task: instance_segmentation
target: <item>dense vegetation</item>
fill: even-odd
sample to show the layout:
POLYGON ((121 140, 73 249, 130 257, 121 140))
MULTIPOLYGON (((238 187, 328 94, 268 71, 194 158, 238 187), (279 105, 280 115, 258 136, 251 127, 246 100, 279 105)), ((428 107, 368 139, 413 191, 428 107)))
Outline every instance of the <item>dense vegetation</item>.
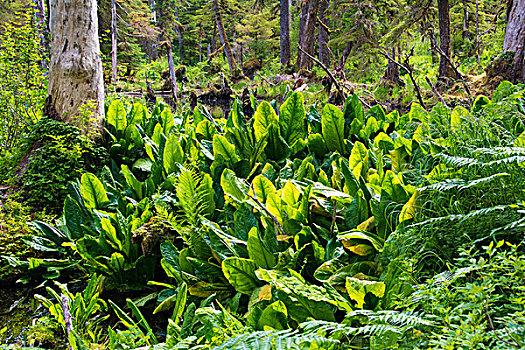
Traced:
POLYGON ((47 86, 52 70, 44 2, 36 0, 34 8, 22 0, 0 6, 0 266, 0 349, 227 349, 512 349, 525 347, 525 309, 523 235, 525 224, 525 88, 516 69, 514 51, 503 51, 506 7, 493 1, 448 1, 450 53, 444 52, 441 33, 443 1, 395 1, 373 2, 325 1, 166 1, 99 1, 98 17, 106 91, 103 119, 97 120, 95 101, 85 101, 77 114, 62 116, 54 109, 47 86), (281 4, 290 10, 289 50, 283 61, 281 4), (315 9, 315 26, 302 17, 315 9))

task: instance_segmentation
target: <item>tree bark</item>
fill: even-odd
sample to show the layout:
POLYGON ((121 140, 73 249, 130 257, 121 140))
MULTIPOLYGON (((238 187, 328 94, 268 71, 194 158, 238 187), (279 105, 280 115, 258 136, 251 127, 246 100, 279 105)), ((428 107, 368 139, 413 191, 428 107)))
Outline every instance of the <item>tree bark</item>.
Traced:
POLYGON ((400 84, 401 80, 400 79, 400 75, 399 66, 395 63, 396 57, 396 49, 392 47, 392 59, 388 59, 388 64, 383 77, 383 80, 391 82, 394 84, 400 84))
POLYGON ((117 79, 117 30, 116 7, 116 0, 111 0, 111 31, 112 53, 112 72, 111 81, 114 83, 117 79))
MULTIPOLYGON (((304 51, 306 51, 310 56, 315 56, 314 50, 315 48, 315 30, 317 22, 317 17, 319 4, 319 0, 309 0, 307 5, 303 7, 302 11, 307 13, 301 15, 301 21, 303 21, 303 15, 305 16, 304 21, 304 27, 303 31, 304 35, 300 36, 300 45, 304 51)), ((301 69, 309 69, 309 70, 313 68, 313 60, 307 56, 301 53, 300 56, 298 53, 298 68, 301 69)))
POLYGON ((175 11, 175 17, 178 23, 177 22, 176 29, 176 33, 178 38, 179 52, 179 56, 182 63, 183 57, 183 39, 178 10, 177 8, 175 11))
POLYGON ((228 40, 224 29, 221 12, 219 7, 218 0, 213 0, 213 9, 215 13, 215 17, 218 31, 220 37, 221 43, 224 47, 224 52, 226 56, 229 66, 232 77, 237 75, 237 66, 228 40))
POLYGON ((504 51, 510 51, 514 52, 514 57, 511 75, 513 82, 521 81, 525 83, 525 67, 524 63, 525 55, 525 0, 514 0, 509 2, 507 16, 507 25, 504 42, 504 51))
POLYGON ((291 57, 290 42, 290 30, 289 32, 290 21, 289 0, 280 0, 280 62, 283 67, 288 66, 290 62, 291 57))
MULTIPOLYGON (((155 42, 151 39, 148 39, 148 59, 150 64, 152 60, 156 60, 158 58, 158 54, 157 50, 154 46, 155 42)), ((155 0, 148 0, 148 5, 151 11, 151 21, 156 25, 157 21, 157 17, 156 6, 155 0)))
POLYGON ((464 12, 463 25, 463 31, 462 35, 463 39, 468 40, 470 40, 469 21, 469 7, 468 2, 467 0, 463 0, 463 8, 464 12))
MULTIPOLYGON (((440 50, 450 58, 451 58, 450 31, 449 0, 438 0, 438 13, 439 19, 440 41, 440 50)), ((454 77, 454 73, 448 61, 442 53, 440 56, 439 73, 438 80, 445 82, 449 78, 454 77)))
POLYGON ((172 94, 175 102, 178 100, 178 90, 175 72, 173 58, 172 48, 170 43, 168 43, 167 46, 167 54, 169 69, 171 84, 172 94))
POLYGON ((319 18, 320 22, 319 29, 319 59, 326 67, 330 66, 330 57, 328 49, 329 33, 327 29, 330 27, 330 21, 328 11, 330 3, 330 0, 321 0, 319 7, 319 18))
MULTIPOLYGON (((298 44, 299 46, 304 48, 303 46, 303 42, 306 30, 306 25, 308 13, 309 4, 309 0, 305 0, 302 5, 299 26, 299 35, 298 44)), ((296 64, 299 68, 301 66, 301 62, 303 55, 303 54, 299 49, 297 52, 297 57, 296 64)))
POLYGON ((46 108, 47 114, 68 122, 73 122, 78 114, 81 107, 89 102, 94 103, 93 114, 95 127, 101 130, 104 113, 104 89, 102 63, 100 56, 100 46, 98 36, 97 0, 50 0, 50 22, 51 44, 51 56, 48 89, 48 98, 46 108))

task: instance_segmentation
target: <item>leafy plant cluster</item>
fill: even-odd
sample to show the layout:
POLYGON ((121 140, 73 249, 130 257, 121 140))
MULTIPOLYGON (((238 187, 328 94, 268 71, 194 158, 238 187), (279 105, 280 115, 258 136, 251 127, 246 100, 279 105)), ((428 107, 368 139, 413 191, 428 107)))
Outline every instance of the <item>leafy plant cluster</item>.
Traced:
POLYGON ((85 171, 94 171, 106 162, 107 156, 107 151, 82 133, 81 129, 73 125, 47 117, 42 117, 34 126, 25 141, 25 157, 21 162, 22 171, 21 182, 28 204, 38 208, 46 208, 51 211, 55 211, 61 207, 67 192, 67 183, 76 179, 85 171))
MULTIPOLYGON (((147 282, 155 291, 146 298, 126 301, 131 314, 115 302, 108 302, 121 322, 108 330, 105 342, 114 350, 143 345, 155 348, 255 349, 316 348, 329 349, 355 347, 376 349, 441 347, 504 348, 510 344, 522 344, 523 306, 521 296, 523 200, 522 175, 524 130, 522 101, 524 88, 503 82, 490 100, 480 96, 468 110, 458 106, 452 111, 438 104, 430 113, 414 103, 408 114, 386 113, 380 105, 365 111, 356 94, 348 98, 343 110, 329 104, 306 107, 302 93, 290 93, 279 109, 275 103, 251 101, 255 114, 249 121, 236 100, 227 119, 213 119, 202 106, 176 117, 160 104, 150 112, 140 103, 128 105, 116 99, 108 108, 106 121, 111 140, 109 151, 112 162, 97 175, 86 173, 70 187, 62 218, 53 226, 39 222, 32 223, 38 234, 27 241, 35 249, 52 250, 62 258, 22 262, 30 272, 45 270, 48 278, 56 278, 59 272, 74 266, 106 276, 109 288, 141 288, 147 282), (165 340, 151 325, 139 308, 156 298, 154 313, 169 319, 165 340)), ((79 325, 69 343, 79 348, 95 339, 79 325)), ((54 302, 41 299, 51 309, 54 302)))

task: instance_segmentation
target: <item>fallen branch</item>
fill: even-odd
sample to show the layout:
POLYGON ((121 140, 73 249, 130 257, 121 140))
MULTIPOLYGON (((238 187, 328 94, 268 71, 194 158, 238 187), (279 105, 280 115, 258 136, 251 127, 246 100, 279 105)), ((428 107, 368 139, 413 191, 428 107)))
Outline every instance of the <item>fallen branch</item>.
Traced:
POLYGON ((419 86, 415 80, 413 76, 411 67, 408 66, 408 67, 399 62, 393 58, 387 53, 386 52, 381 50, 380 53, 399 67, 405 70, 409 76, 410 79, 416 90, 416 92, 418 100, 423 108, 426 109, 426 106, 423 100, 419 86))
POLYGON ((341 86, 339 83, 327 67, 320 61, 305 51, 303 49, 300 45, 298 45, 298 49, 309 58, 311 59, 321 67, 328 75, 335 85, 339 93, 343 93, 341 86))
POLYGON ((448 106, 446 102, 439 92, 429 79, 429 78, 425 76, 425 79, 430 86, 433 92, 443 105, 448 108, 448 106))
MULTIPOLYGON (((69 335, 73 328, 72 325, 72 316, 71 316, 68 304, 67 296, 63 294, 61 294, 61 298, 63 314, 64 318, 66 334, 67 341, 69 342, 69 335)), ((71 345, 69 349, 72 349, 71 345)))
POLYGON ((459 80, 461 81, 468 95, 469 100, 469 104, 472 105, 473 101, 472 100, 472 95, 469 88, 468 84, 465 78, 461 72, 459 72, 459 71, 449 56, 439 47, 434 44, 432 44, 432 49, 433 49, 439 54, 443 57, 444 57, 448 64, 451 66, 459 80))

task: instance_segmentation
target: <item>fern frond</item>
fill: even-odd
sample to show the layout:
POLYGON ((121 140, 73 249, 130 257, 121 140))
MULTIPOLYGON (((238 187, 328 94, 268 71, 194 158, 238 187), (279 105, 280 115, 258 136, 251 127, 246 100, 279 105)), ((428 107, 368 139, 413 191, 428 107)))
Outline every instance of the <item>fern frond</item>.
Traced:
POLYGON ((453 214, 439 217, 431 218, 421 222, 415 223, 407 227, 414 227, 421 226, 448 221, 454 221, 463 222, 475 218, 481 217, 496 211, 503 211, 511 207, 510 205, 498 205, 496 206, 474 210, 465 215, 461 214, 453 214))
POLYGON ((507 173, 498 173, 493 175, 486 177, 470 181, 465 180, 461 179, 449 179, 427 186, 421 188, 417 191, 423 192, 424 191, 437 191, 439 192, 451 190, 456 190, 461 191, 473 187, 484 184, 489 183, 494 180, 506 176, 511 176, 507 173))

